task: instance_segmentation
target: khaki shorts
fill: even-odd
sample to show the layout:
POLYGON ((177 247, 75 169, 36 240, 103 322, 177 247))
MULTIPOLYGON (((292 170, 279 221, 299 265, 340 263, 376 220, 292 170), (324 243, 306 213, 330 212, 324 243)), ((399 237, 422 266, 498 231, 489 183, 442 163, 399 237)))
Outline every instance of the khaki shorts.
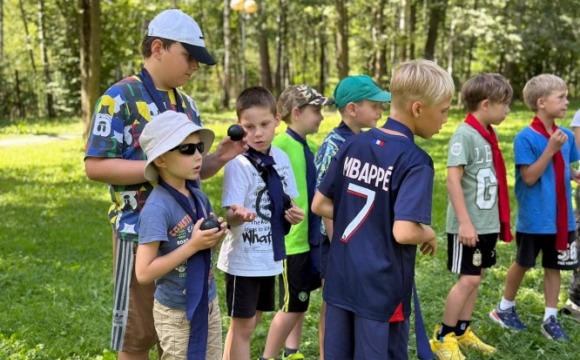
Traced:
MULTIPOLYGON (((155 322, 155 327, 157 331, 163 351, 162 360, 187 360, 187 353, 190 327, 186 317, 185 311, 172 309, 159 303, 156 299, 153 308, 153 315, 155 322)), ((209 304, 208 333, 208 339, 206 356, 206 360, 222 360, 222 332, 221 316, 217 297, 209 304)))

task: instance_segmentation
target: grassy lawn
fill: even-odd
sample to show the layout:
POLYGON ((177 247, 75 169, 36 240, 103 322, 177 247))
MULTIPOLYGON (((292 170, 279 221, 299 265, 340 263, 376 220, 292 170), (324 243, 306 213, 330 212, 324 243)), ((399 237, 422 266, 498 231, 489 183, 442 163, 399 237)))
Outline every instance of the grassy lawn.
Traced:
MULTIPOLYGON (((111 237, 106 214, 109 203, 106 186, 86 179, 83 166, 84 142, 78 137, 72 140, 62 140, 18 146, 0 147, 0 278, 0 303, 5 307, 0 316, 0 359, 114 359, 116 355, 108 350, 112 297, 112 258, 111 237)), ((514 333, 502 330, 488 319, 487 313, 500 299, 507 269, 514 257, 515 243, 502 244, 498 244, 498 264, 488 272, 484 279, 474 317, 474 326, 482 338, 500 350, 494 359, 578 359, 580 328, 576 322, 567 318, 560 319, 573 341, 562 343, 549 341, 540 334, 539 328, 543 314, 543 272, 539 267, 529 272, 518 295, 519 313, 530 329, 527 333, 514 333)), ((444 230, 447 195, 445 187, 445 171, 447 142, 456 125, 463 120, 463 111, 453 111, 448 123, 433 140, 417 142, 433 157, 436 168, 433 216, 433 225, 441 239, 439 252, 432 258, 418 257, 417 283, 429 333, 440 320, 446 295, 456 278, 446 270, 446 258, 444 230)), ((44 134, 83 133, 80 125, 74 120, 62 119, 55 123, 39 121, 32 124, 16 123, 0 123, 0 140, 28 134, 44 134)), ((501 144, 507 164, 509 186, 514 187, 512 140, 515 134, 530 121, 532 115, 521 106, 514 106, 505 123, 500 126, 501 144)), ((311 310, 306 320, 302 349, 308 359, 318 358, 317 327, 320 291, 312 295, 311 310)), ((228 125, 234 122, 235 114, 229 113, 204 115, 206 125, 214 130, 219 138, 223 137, 228 125)), ((216 208, 220 205, 222 174, 204 182, 203 188, 216 208)), ((252 346, 254 359, 261 354, 270 314, 258 328, 252 346)), ((328 113, 319 135, 313 137, 319 144, 328 131, 338 123, 337 113, 328 113)), ((570 273, 564 273, 559 303, 565 302, 570 273)), ((575 103, 561 123, 567 125, 580 103, 575 103)), ((220 298, 224 298, 223 275, 217 275, 220 298)), ((512 217, 517 212, 512 190, 512 217)), ((468 353, 470 359, 479 359, 478 354, 468 353)), ((229 320, 224 316, 224 336, 229 320)))

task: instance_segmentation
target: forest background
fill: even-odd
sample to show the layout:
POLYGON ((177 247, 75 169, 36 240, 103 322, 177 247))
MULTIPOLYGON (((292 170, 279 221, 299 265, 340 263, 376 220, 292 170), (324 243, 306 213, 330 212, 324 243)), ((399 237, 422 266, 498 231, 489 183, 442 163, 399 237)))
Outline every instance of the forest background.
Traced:
POLYGON ((194 97, 203 112, 230 109, 238 93, 246 86, 260 84, 270 89, 276 95, 289 84, 306 83, 329 95, 340 78, 350 74, 366 73, 387 88, 391 70, 397 63, 414 58, 432 59, 450 72, 459 88, 466 79, 479 72, 497 72, 507 77, 514 88, 516 97, 520 97, 523 86, 530 77, 542 73, 552 73, 562 77, 569 84, 571 97, 578 97, 580 74, 579 18, 580 8, 575 0, 329 0, 256 0, 257 12, 233 11, 228 0, 0 0, 0 120, 26 118, 80 116, 85 124, 89 122, 92 109, 97 97, 114 82, 139 70, 142 62, 139 48, 148 22, 161 10, 176 7, 190 14, 201 26, 207 46, 219 63, 213 67, 203 67, 183 89, 194 97))

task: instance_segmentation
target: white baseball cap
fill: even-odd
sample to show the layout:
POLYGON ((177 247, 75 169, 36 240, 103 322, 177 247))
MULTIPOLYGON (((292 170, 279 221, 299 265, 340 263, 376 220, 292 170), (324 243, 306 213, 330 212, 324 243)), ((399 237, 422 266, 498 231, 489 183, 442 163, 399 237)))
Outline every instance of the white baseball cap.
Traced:
POLYGON ((155 159, 179 145, 192 133, 198 133, 202 142, 204 143, 206 151, 209 151, 215 138, 213 131, 201 127, 195 124, 183 113, 168 110, 158 115, 154 116, 144 128, 139 138, 139 144, 144 151, 147 157, 147 161, 144 173, 145 178, 150 181, 157 181, 159 175, 157 169, 153 163, 155 159))
POLYGON ((198 62, 209 65, 215 65, 216 62, 206 49, 204 39, 199 25, 188 15, 178 9, 169 9, 160 13, 149 23, 147 31, 147 36, 157 37, 180 42, 184 47, 198 62))

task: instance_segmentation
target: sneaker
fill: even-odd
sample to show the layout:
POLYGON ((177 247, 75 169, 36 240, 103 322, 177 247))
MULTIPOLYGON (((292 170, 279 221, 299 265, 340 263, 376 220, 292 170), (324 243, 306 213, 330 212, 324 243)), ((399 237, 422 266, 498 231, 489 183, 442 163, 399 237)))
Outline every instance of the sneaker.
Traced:
POLYGON ((555 316, 551 315, 541 326, 541 333, 549 339, 556 340, 565 340, 563 341, 570 340, 568 336, 561 327, 555 316))
POLYGON ((446 335, 442 338, 438 338, 438 335, 440 327, 441 326, 437 325, 434 332, 433 339, 429 339, 430 347, 434 354, 441 360, 466 360, 465 356, 460 351, 457 340, 453 332, 446 335))
POLYGON ((282 359, 285 360, 301 360, 305 359, 304 355, 298 351, 299 352, 293 353, 291 354, 286 357, 284 353, 283 351, 282 359))
POLYGON ((475 350, 485 355, 491 355, 496 352, 496 348, 486 344, 474 334, 471 330, 471 325, 466 330, 464 334, 456 337, 456 339, 460 347, 475 350))
POLYGON ((514 306, 507 310, 500 310, 498 306, 490 312, 489 315, 490 319, 505 328, 509 328, 514 330, 521 331, 527 330, 526 326, 519 318, 516 312, 515 306, 514 306))
POLYGON ((569 315, 576 320, 580 321, 580 306, 577 305, 569 299, 568 299, 565 304, 563 308, 560 311, 561 314, 564 314, 569 315))

